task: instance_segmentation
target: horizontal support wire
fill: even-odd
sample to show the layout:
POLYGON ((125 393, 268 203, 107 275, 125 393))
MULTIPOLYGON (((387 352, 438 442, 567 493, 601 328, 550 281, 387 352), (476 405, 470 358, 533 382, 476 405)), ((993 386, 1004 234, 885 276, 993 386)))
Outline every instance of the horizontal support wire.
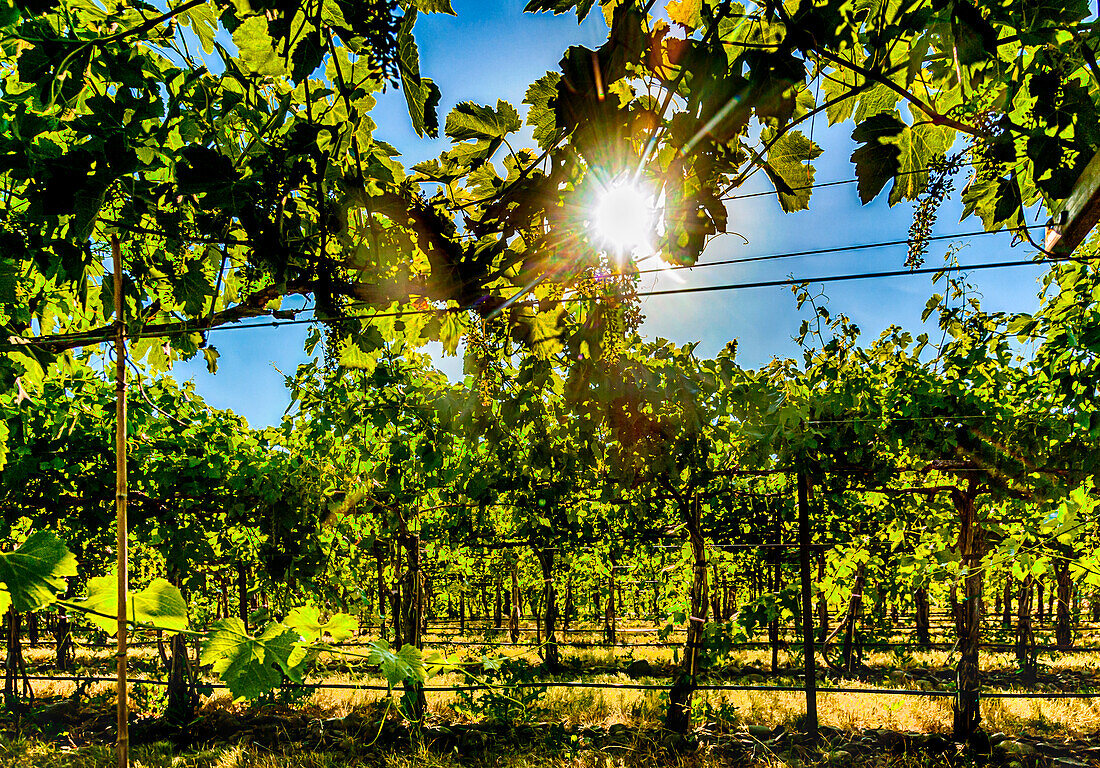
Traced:
MULTIPOLYGON (((421 689, 425 692, 456 692, 501 689, 580 688, 665 691, 672 685, 633 683, 605 683, 570 681, 519 682, 508 685, 480 685, 426 686, 421 689)), ((915 689, 820 687, 816 689, 819 694, 904 695, 928 697, 955 697, 955 691, 930 691, 915 689)), ((1012 699, 1035 699, 1100 698, 1100 691, 1079 692, 979 692, 980 698, 1012 699)), ((396 688, 384 685, 344 683, 288 683, 281 687, 315 690, 353 690, 397 692, 396 688)), ((803 686, 760 686, 725 684, 698 684, 693 689, 703 691, 740 691, 806 693, 803 686)), ((91 682, 117 682, 116 677, 76 676, 28 676, 27 680, 91 682)), ((129 683, 168 686, 168 681, 152 679, 130 679, 129 683)), ((226 689, 230 686, 223 683, 198 683, 197 688, 226 689)))
MULTIPOLYGON (((685 643, 682 639, 659 642, 633 642, 609 643, 600 637, 602 629, 590 630, 557 630, 563 634, 589 634, 597 636, 594 640, 557 641, 556 645, 563 648, 580 648, 603 647, 628 649, 638 647, 656 648, 665 647, 680 647, 685 643)), ((473 632, 465 634, 453 634, 432 638, 426 636, 423 643, 427 646, 488 647, 541 647, 545 643, 529 642, 518 642, 471 639, 473 632), (467 638, 459 641, 450 638, 467 638)), ((911 641, 860 642, 860 647, 867 649, 907 648, 915 651, 952 650, 958 646, 954 642, 934 642, 926 644, 918 644, 911 641)), ((1041 653, 1100 653, 1100 646, 1074 646, 1063 648, 1053 645, 1034 646, 1035 651, 1041 653)), ((979 647, 983 650, 997 652, 1015 651, 1015 644, 1006 642, 982 642, 979 647)), ((729 644, 733 649, 771 648, 772 642, 768 640, 751 640, 729 644)), ((106 650, 115 648, 113 644, 103 644, 76 642, 75 647, 87 650, 106 650)), ((336 642, 328 644, 334 648, 352 648, 369 644, 370 640, 336 642)), ((617 635, 658 633, 660 629, 616 629, 617 635)), ((786 649, 794 645, 803 645, 801 638, 779 639, 777 646, 786 649)), ((130 642, 131 646, 151 647, 157 645, 157 640, 130 642)), ((523 626, 518 631, 522 633, 533 633, 540 630, 523 626)), ((30 647, 55 645, 57 641, 47 640, 30 647)), ((821 649, 825 644, 815 639, 814 646, 821 649)), ((508 630, 502 629, 492 631, 507 635, 508 630)))

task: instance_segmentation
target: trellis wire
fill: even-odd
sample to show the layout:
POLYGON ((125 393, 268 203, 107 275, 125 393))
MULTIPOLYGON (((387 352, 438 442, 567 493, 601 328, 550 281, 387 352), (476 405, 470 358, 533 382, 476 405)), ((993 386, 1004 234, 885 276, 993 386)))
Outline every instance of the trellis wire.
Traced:
MULTIPOLYGON (((667 691, 671 685, 636 683, 606 683, 575 681, 543 681, 497 685, 481 684, 477 685, 427 686, 422 689, 426 692, 455 692, 502 689, 565 688, 578 688, 667 691)), ((955 697, 955 691, 911 689, 830 687, 817 689, 818 694, 897 695, 906 695, 938 698, 955 697)), ((1100 691, 1079 692, 992 692, 980 694, 982 698, 1009 699, 1041 698, 1045 699, 1100 698, 1100 691)), ((281 687, 315 690, 351 690, 396 692, 395 688, 385 685, 342 683, 288 683, 281 687)), ((730 691, 804 693, 802 686, 760 686, 728 684, 698 684, 695 689, 701 691, 730 691)), ((99 676, 32 676, 26 678, 33 681, 115 682, 115 678, 99 676)), ((137 684, 168 686, 168 681, 152 679, 131 679, 130 683, 137 684)), ((228 689, 229 685, 222 683, 198 683, 196 688, 228 689)))

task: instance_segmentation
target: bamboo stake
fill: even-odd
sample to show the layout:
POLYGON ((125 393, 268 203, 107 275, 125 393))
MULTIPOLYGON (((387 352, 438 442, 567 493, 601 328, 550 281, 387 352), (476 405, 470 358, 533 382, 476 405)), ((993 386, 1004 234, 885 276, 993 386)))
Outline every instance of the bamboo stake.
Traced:
POLYGON ((124 332, 121 270, 122 256, 118 238, 114 235, 112 242, 115 320, 116 324, 115 348, 116 366, 116 457, 117 597, 118 606, 117 615, 117 768, 129 768, 128 706, 127 693, 127 617, 128 583, 127 500, 128 495, 126 433, 126 352, 124 332))

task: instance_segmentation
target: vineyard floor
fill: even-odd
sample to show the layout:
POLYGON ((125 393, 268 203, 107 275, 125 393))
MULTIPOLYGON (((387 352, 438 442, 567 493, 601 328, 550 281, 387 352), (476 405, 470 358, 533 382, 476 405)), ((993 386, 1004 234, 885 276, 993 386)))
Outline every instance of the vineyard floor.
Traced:
MULTIPOLYGON (((522 749, 501 745, 478 754, 445 752, 429 748, 390 750, 372 748, 360 750, 269 749, 245 745, 227 745, 180 753, 170 743, 134 747, 131 754, 133 768, 635 768, 725 768, 738 765, 746 768, 814 765, 845 765, 855 768, 933 768, 977 765, 980 761, 971 756, 959 757, 952 749, 933 756, 926 753, 898 754, 880 751, 851 752, 842 748, 826 753, 761 745, 755 752, 729 752, 707 747, 691 754, 674 753, 657 747, 651 742, 623 742, 615 750, 576 750, 564 744, 556 748, 522 749)), ((112 747, 96 746, 67 750, 42 742, 26 740, 0 742, 0 765, 41 768, 113 768, 116 763, 112 747)))
MULTIPOLYGON (((816 747, 784 728, 727 732, 711 727, 699 731, 687 742, 677 741, 658 728, 619 727, 574 729, 551 723, 489 727, 429 726, 418 739, 396 724, 379 733, 374 723, 365 731, 352 730, 318 736, 308 717, 255 715, 250 729, 231 738, 192 746, 166 740, 133 746, 133 768, 442 768, 714 768, 741 766, 748 768, 798 768, 815 765, 842 768, 959 768, 965 766, 1006 765, 1010 768, 1084 768, 1098 764, 1100 749, 1088 740, 1010 738, 995 733, 985 745, 965 749, 939 734, 916 734, 885 730, 840 731, 823 727, 822 740, 816 747), (300 740, 266 740, 260 731, 261 723, 271 734, 277 729, 284 737, 308 735, 300 740)), ((73 745, 45 737, 0 735, 0 766, 46 768, 109 768, 116 763, 110 743, 73 745)))
MULTIPOLYGON (((352 655, 345 662, 335 658, 310 678, 310 683, 343 687, 283 691, 275 701, 248 707, 235 703, 222 688, 204 695, 196 722, 184 729, 168 729, 154 718, 164 707, 164 687, 138 682, 131 687, 136 765, 146 768, 354 768, 358 766, 488 766, 546 768, 621 766, 828 765, 927 767, 985 762, 980 752, 960 754, 944 735, 951 731, 951 696, 819 691, 819 718, 827 740, 820 749, 807 750, 796 737, 804 708, 803 693, 759 690, 700 690, 696 695, 699 746, 673 744, 661 725, 667 703, 666 691, 618 687, 558 687, 469 692, 431 691, 428 696, 428 723, 420 747, 393 715, 397 696, 389 700, 385 691, 353 689, 358 685, 382 685, 383 681, 357 670, 352 655), (391 715, 382 732, 377 724, 386 713, 391 715)), ((1041 697, 982 700, 982 727, 993 738, 1033 756, 1032 764, 1071 768, 1100 763, 1100 698, 1041 698, 1042 694, 1100 691, 1100 652, 1043 652, 1036 685, 1018 686, 1015 658, 1009 652, 982 653, 983 691, 1028 692, 1041 697)), ((115 731, 111 682, 84 683, 79 701, 72 681, 41 679, 57 675, 51 646, 24 648, 35 696, 30 713, 20 721, 0 721, 0 765, 85 768, 114 765, 109 745, 115 731)), ((666 686, 674 671, 676 647, 648 645, 639 625, 622 646, 600 646, 597 632, 572 634, 570 641, 591 647, 563 647, 563 669, 555 676, 543 674, 535 647, 496 647, 481 633, 448 636, 457 646, 427 640, 426 645, 473 661, 485 656, 507 656, 527 683, 582 681, 586 684, 666 686)), ((948 691, 954 682, 954 659, 950 651, 909 648, 903 651, 868 650, 860 676, 843 679, 827 671, 821 674, 821 687, 948 691)), ((800 659, 780 650, 778 672, 770 673, 771 649, 755 647, 734 652, 702 682, 752 686, 798 686, 800 659)), ((131 673, 137 679, 162 679, 165 670, 155 642, 132 648, 131 673)), ((110 676, 112 649, 81 645, 75 660, 82 675, 110 676)), ((433 688, 469 685, 472 681, 457 674, 441 674, 428 681, 433 688)), ((1100 645, 1092 633, 1077 638, 1081 646, 1100 645)), ((991 743, 986 755, 999 754, 991 743)), ((476 676, 489 674, 474 665, 476 676)))

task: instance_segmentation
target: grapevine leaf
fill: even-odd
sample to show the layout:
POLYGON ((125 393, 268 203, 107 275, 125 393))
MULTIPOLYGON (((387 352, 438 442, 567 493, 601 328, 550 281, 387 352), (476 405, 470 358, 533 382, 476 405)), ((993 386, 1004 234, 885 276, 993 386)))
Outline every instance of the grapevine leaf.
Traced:
POLYGON ((956 55, 960 64, 969 65, 981 61, 989 50, 997 50, 997 31, 982 15, 978 9, 965 0, 956 0, 953 4, 952 28, 955 44, 956 55))
POLYGON ((988 231, 999 229, 1007 223, 1014 225, 1021 224, 1020 215, 1021 199, 1019 187, 1011 177, 1002 177, 994 175, 975 175, 964 189, 961 197, 963 204, 963 218, 976 213, 982 220, 984 228, 988 231))
POLYGON ((456 15, 451 5, 451 0, 413 0, 411 5, 419 11, 425 13, 442 13, 450 15, 456 15))
POLYGON ((342 642, 353 637, 358 629, 358 622, 354 616, 344 613, 337 613, 331 617, 327 623, 322 627, 323 632, 327 634, 331 637, 333 642, 342 642))
MULTIPOLYGON (((173 634, 188 627, 186 604, 179 589, 166 580, 159 578, 154 580, 143 590, 128 593, 128 621, 163 629, 173 634)), ((87 597, 77 602, 83 607, 96 613, 87 614, 88 621, 112 635, 117 631, 117 621, 114 617, 118 612, 117 589, 117 579, 113 576, 89 578, 87 597)))
POLYGON ((474 140, 498 140, 520 129, 521 125, 518 113, 512 105, 502 100, 498 100, 496 108, 471 102, 463 102, 457 105, 447 117, 445 129, 446 135, 457 141, 474 140))
POLYGON ((860 123, 870 117, 880 114, 894 114, 900 98, 897 92, 882 84, 879 84, 867 90, 860 95, 858 103, 854 110, 853 119, 856 124, 860 123))
POLYGON ((33 612, 52 604, 66 587, 65 578, 76 575, 76 559, 64 543, 51 532, 43 530, 34 532, 13 552, 0 554, 0 611, 1 615, 11 607, 17 612, 33 612))
POLYGON ((275 622, 268 625, 260 636, 255 637, 248 634, 243 623, 237 617, 220 620, 213 625, 202 649, 201 664, 212 666, 213 671, 226 683, 235 699, 254 699, 278 687, 282 682, 284 674, 300 681, 301 673, 299 668, 290 664, 290 659, 298 643, 299 633, 285 625, 275 622))
POLYGON ((392 688, 407 682, 425 682, 427 674, 421 651, 410 645, 406 645, 396 652, 391 649, 388 642, 383 639, 369 644, 368 662, 379 666, 387 682, 392 688))
POLYGON ((673 0, 666 5, 666 11, 670 22, 694 31, 702 25, 702 0, 673 0))
POLYGON ((524 8, 524 12, 535 13, 548 11, 553 13, 558 14, 568 11, 576 5, 576 0, 530 0, 524 8))
POLYGON ((207 3, 203 3, 176 14, 181 24, 191 28, 192 32, 199 40, 206 54, 214 54, 214 40, 218 30, 218 17, 215 11, 216 5, 207 3))
POLYGON ((19 273, 19 269, 14 259, 9 255, 0 256, 0 303, 5 304, 15 303, 16 299, 16 286, 19 273))
POLYGON ((233 40, 238 49, 241 60, 253 73, 260 75, 281 76, 286 74, 285 62, 278 54, 269 32, 267 19, 261 15, 253 15, 243 22, 233 31, 233 40))
POLYGON ((523 10, 527 12, 538 12, 549 11, 556 15, 566 12, 575 7, 579 22, 583 21, 587 16, 596 0, 530 0, 523 10))
POLYGON ((556 120, 555 103, 558 93, 558 87, 561 77, 559 73, 548 72, 529 87, 522 103, 530 105, 526 121, 533 129, 533 136, 541 149, 548 149, 557 133, 558 128, 556 120))
POLYGON ((826 114, 830 125, 845 121, 852 116, 857 103, 858 93, 847 95, 862 84, 862 78, 852 70, 843 67, 839 67, 822 80, 821 89, 823 97, 822 101, 826 104, 826 114))
POLYGON ((20 10, 12 0, 3 0, 0 4, 0 25, 5 27, 14 26, 20 18, 20 10))
POLYGON ((353 636, 358 626, 355 618, 347 614, 340 613, 333 615, 327 623, 322 623, 320 619, 319 610, 311 606, 304 606, 293 609, 284 621, 287 626, 297 631, 302 640, 310 643, 320 641, 326 634, 330 636, 334 642, 340 642, 353 636))
MULTIPOLYGON (((445 166, 452 166, 445 168, 446 173, 452 171, 458 172, 467 169, 473 170, 481 166, 498 149, 500 141, 479 140, 472 143, 467 142, 459 144, 444 154, 445 166)), ((460 178, 463 174, 459 173, 455 178, 460 178)))
POLYGON ((337 348, 337 355, 341 366, 350 369, 362 370, 371 373, 377 366, 379 355, 378 350, 365 350, 353 337, 339 341, 337 348))
POLYGON ((541 359, 548 359, 562 350, 564 332, 564 308, 559 305, 546 312, 540 312, 528 307, 516 308, 512 313, 512 337, 518 342, 523 344, 541 359))
MULTIPOLYGON (((819 156, 823 150, 799 131, 790 131, 780 136, 768 150, 765 171, 774 184, 779 195, 779 201, 784 211, 791 212, 808 208, 815 170, 808 162, 819 156)), ((768 141, 769 137, 765 135, 763 140, 768 141)))
POLYGON ((398 52, 398 66, 402 88, 405 96, 412 125, 418 136, 438 137, 438 127, 437 108, 441 94, 438 88, 431 79, 421 77, 419 70, 419 56, 418 49, 412 34, 412 30, 417 14, 415 9, 410 9, 403 17, 397 38, 398 52))
POLYGON ((868 118, 857 125, 851 137, 861 144, 851 155, 851 159, 855 166, 860 199, 865 204, 869 202, 882 190, 888 180, 896 176, 899 166, 899 147, 890 141, 904 130, 905 126, 893 115, 879 114, 868 118))
POLYGON ((202 353, 205 360, 206 366, 209 373, 214 374, 217 372, 219 353, 215 347, 208 345, 202 349, 202 353))
POLYGON ((444 356, 452 356, 457 354, 458 345, 462 337, 463 331, 461 323, 456 314, 452 313, 447 313, 440 322, 439 339, 443 347, 444 356))
POLYGON ((898 169, 888 202, 892 205, 904 199, 913 200, 927 187, 928 177, 927 170, 934 159, 946 153, 954 137, 954 131, 950 128, 928 124, 922 124, 912 127, 907 127, 895 136, 885 139, 884 143, 892 144, 898 147, 898 169))
POLYGON ((185 195, 227 192, 238 179, 237 173, 230 158, 214 149, 195 144, 181 148, 175 173, 178 194, 185 195))

